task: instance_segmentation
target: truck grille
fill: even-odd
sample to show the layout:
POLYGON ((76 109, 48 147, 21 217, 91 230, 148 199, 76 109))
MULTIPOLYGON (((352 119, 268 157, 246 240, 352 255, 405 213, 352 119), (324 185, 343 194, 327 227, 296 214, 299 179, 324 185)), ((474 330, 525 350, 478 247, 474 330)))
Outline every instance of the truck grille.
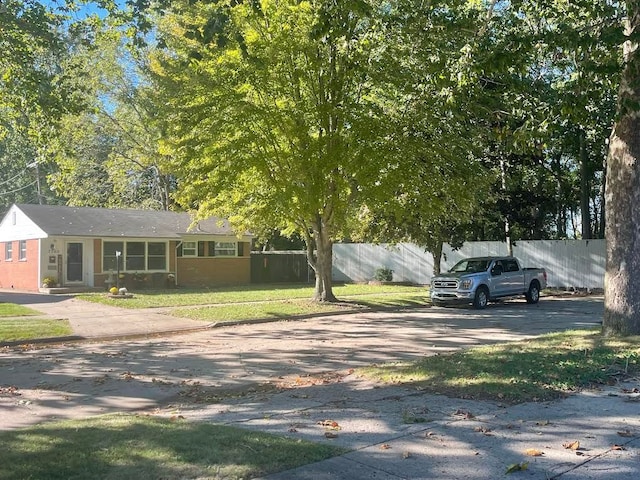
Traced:
POLYGON ((455 289, 459 286, 457 280, 436 280, 432 283, 434 288, 445 289, 455 289))

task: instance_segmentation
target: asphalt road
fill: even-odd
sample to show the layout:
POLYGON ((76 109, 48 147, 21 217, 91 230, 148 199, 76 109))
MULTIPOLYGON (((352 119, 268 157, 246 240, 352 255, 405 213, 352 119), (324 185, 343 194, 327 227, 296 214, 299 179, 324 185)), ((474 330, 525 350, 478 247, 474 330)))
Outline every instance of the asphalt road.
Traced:
MULTIPOLYGON (((9 429, 60 418, 75 418, 104 413, 159 408, 190 403, 195 398, 231 390, 260 390, 257 385, 274 385, 292 378, 328 378, 338 371, 340 376, 351 369, 376 363, 415 359, 440 352, 482 344, 515 340, 553 331, 597 326, 601 322, 603 310, 602 298, 594 297, 577 298, 546 298, 536 305, 528 305, 522 301, 493 304, 483 311, 464 308, 426 308, 395 312, 372 312, 216 328, 182 334, 131 340, 78 342, 55 345, 5 348, 0 350, 0 429, 9 429)), ((91 304, 91 322, 100 315, 91 304)), ((118 321, 109 310, 110 322, 118 321)))

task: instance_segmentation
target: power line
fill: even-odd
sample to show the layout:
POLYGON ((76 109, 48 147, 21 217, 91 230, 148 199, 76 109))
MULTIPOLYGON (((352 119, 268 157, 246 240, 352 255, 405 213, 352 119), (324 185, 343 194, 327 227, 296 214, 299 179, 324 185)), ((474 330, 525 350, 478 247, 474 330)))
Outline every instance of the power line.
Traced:
POLYGON ((20 176, 25 174, 27 172, 27 168, 26 167, 23 171, 17 174, 11 178, 0 182, 0 186, 8 183, 12 181, 20 176))
POLYGON ((36 180, 32 182, 32 183, 17 189, 10 191, 4 192, 0 192, 0 196, 12 194, 26 189, 33 186, 37 183, 37 180, 36 180))

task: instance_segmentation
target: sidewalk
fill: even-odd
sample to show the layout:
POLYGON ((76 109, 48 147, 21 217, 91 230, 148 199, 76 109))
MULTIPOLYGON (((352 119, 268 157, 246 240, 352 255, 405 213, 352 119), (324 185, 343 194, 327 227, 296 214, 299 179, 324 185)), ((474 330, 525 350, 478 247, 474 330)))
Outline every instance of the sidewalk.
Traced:
POLYGON ((516 338, 546 328, 544 318, 564 329, 598 324, 602 305, 585 302, 562 303, 542 302, 541 308, 524 310, 522 305, 504 306, 481 313, 454 309, 428 309, 412 312, 388 312, 311 320, 292 326, 285 321, 266 325, 202 330, 202 322, 174 318, 155 311, 131 311, 115 307, 90 304, 74 299, 33 295, 21 299, 0 291, 0 300, 29 305, 54 318, 69 318, 75 335, 95 341, 46 347, 42 350, 0 353, 2 383, 20 386, 23 399, 33 402, 28 406, 12 404, 0 397, 3 422, 20 421, 20 415, 32 415, 27 422, 121 411, 152 411, 171 417, 177 409, 188 421, 204 421, 266 431, 283 436, 335 444, 352 450, 346 455, 268 476, 263 480, 468 479, 522 478, 533 479, 627 479, 640 477, 640 383, 637 379, 602 389, 575 394, 558 401, 507 406, 500 403, 448 398, 397 386, 378 386, 355 376, 349 368, 395 358, 414 358, 445 345, 467 345, 498 338, 516 338), (224 397, 218 404, 180 403, 178 393, 186 382, 215 390, 237 388, 249 394, 224 397), (287 384, 288 388, 259 391, 252 388, 265 382, 287 384), (192 331, 176 337, 159 337, 163 331, 192 331), (102 338, 136 338, 126 342, 101 342, 102 338), (527 467, 507 475, 509 466, 527 467), (393 321, 393 331, 381 326, 393 321))
POLYGON ((50 295, 0 290, 0 301, 19 304, 33 308, 51 318, 67 319, 73 331, 73 340, 88 339, 104 340, 190 331, 200 330, 208 328, 207 324, 200 321, 174 317, 162 313, 163 309, 129 309, 118 307, 117 302, 127 300, 114 300, 114 306, 93 303, 80 300, 71 295, 50 295))

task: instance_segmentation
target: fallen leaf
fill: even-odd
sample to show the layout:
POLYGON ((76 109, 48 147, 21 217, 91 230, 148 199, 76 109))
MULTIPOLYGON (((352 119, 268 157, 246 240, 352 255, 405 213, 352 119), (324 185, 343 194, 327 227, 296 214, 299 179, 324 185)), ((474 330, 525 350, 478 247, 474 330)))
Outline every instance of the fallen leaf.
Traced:
POLYGON ((621 391, 624 393, 640 393, 640 390, 636 387, 635 387, 632 389, 623 388, 621 391))
POLYGON ((387 450, 387 449, 391 449, 391 446, 388 444, 382 444, 380 447, 380 449, 387 450))
POLYGON ((488 432, 491 432, 491 429, 484 426, 480 427, 477 427, 472 430, 475 432, 482 433, 484 434, 488 437, 492 436, 493 434, 488 432))
POLYGON ((490 435, 491 429, 488 428, 484 426, 478 426, 480 427, 475 427, 474 430, 476 432, 482 433, 486 435, 490 435))
POLYGON ((329 428, 335 430, 340 430, 341 428, 337 422, 329 419, 318 422, 318 424, 325 427, 325 428, 329 428))
POLYGON ((522 471, 527 470, 528 466, 528 462, 524 462, 522 463, 518 463, 510 465, 507 469, 505 473, 506 474, 510 474, 517 471, 522 471))
POLYGON ((580 442, 578 441, 574 441, 572 442, 567 442, 563 443, 563 447, 566 449, 577 450, 580 448, 580 442))
POLYGON ((543 456, 544 454, 545 453, 541 451, 536 449, 527 449, 525 452, 526 455, 531 456, 543 456))
POLYGON ((411 453, 407 451, 404 451, 402 455, 403 459, 407 459, 411 457, 411 453))
POLYGON ((627 430, 617 432, 618 435, 624 437, 633 437, 634 435, 631 431, 627 429, 627 430))
POLYGON ((476 417, 470 412, 463 410, 459 409, 453 414, 456 415, 462 416, 466 419, 471 419, 476 417))
POLYGON ((625 450, 625 447, 621 445, 614 444, 611 448, 611 450, 616 450, 618 451, 625 450))

